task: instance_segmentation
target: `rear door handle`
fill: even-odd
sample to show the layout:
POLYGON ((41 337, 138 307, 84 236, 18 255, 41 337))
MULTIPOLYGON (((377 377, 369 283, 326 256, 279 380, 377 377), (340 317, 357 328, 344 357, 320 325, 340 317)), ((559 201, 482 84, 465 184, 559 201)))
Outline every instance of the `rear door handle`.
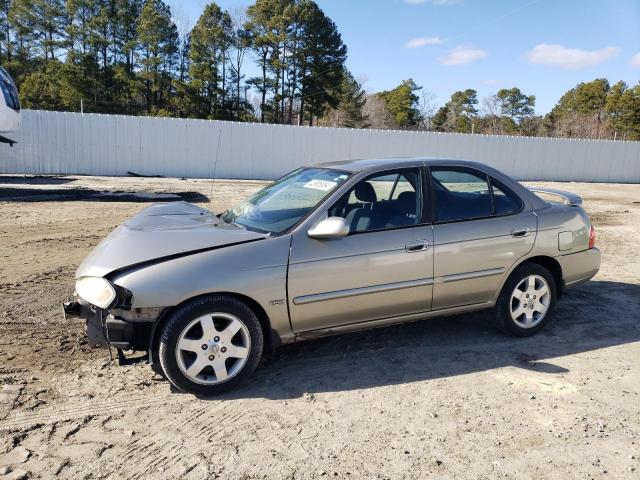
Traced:
POLYGON ((512 229, 511 233, 512 237, 519 238, 528 236, 530 232, 528 227, 523 227, 525 228, 516 228, 512 229))
POLYGON ((427 241, 414 241, 416 242, 411 242, 406 244, 405 247, 406 251, 409 253, 417 252, 426 250, 430 247, 427 241))

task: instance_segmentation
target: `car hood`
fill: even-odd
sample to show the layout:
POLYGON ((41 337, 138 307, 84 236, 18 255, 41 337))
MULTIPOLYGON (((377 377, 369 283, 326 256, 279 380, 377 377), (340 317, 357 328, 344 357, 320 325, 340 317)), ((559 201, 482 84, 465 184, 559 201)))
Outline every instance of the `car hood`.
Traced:
POLYGON ((185 202, 177 202, 166 204, 159 204, 146 208, 111 232, 105 239, 101 241, 85 259, 76 271, 76 278, 84 276, 94 276, 103 277, 114 271, 142 263, 183 254, 232 245, 267 238, 268 235, 247 230, 236 225, 227 224, 219 219, 210 211, 185 202))

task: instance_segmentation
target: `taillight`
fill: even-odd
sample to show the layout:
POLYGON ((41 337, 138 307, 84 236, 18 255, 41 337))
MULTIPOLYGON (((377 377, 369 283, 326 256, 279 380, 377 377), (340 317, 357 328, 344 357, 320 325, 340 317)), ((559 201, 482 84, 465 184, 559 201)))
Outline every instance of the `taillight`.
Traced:
POLYGON ((596 234, 595 229, 593 225, 590 226, 589 241, 588 248, 591 249, 595 247, 596 241, 596 234))

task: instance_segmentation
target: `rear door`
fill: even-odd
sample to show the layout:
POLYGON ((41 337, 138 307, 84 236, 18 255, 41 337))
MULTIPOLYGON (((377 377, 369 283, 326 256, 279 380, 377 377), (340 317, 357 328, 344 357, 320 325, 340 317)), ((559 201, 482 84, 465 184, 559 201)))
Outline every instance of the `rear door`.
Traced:
POLYGON ((421 168, 410 168, 376 174, 359 182, 326 212, 328 216, 342 216, 350 224, 351 230, 347 237, 321 240, 309 238, 306 231, 296 232, 292 238, 288 283, 290 317, 295 333, 430 311, 432 296, 433 270, 432 228, 425 220, 423 205, 423 177, 421 168))
POLYGON ((434 272, 435 276, 433 310, 484 303, 492 301, 506 274, 513 264, 532 249, 538 221, 533 211, 524 211, 524 204, 517 195, 483 172, 474 169, 458 167, 432 167, 430 171, 433 196, 434 232, 434 272))

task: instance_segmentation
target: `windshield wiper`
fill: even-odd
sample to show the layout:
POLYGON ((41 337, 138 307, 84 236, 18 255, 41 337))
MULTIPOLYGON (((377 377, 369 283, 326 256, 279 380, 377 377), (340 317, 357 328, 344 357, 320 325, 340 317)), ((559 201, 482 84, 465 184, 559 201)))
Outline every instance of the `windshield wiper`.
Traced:
POLYGON ((231 224, 236 222, 234 222, 226 216, 231 212, 228 209, 218 215, 218 218, 224 222, 228 224, 231 224))

